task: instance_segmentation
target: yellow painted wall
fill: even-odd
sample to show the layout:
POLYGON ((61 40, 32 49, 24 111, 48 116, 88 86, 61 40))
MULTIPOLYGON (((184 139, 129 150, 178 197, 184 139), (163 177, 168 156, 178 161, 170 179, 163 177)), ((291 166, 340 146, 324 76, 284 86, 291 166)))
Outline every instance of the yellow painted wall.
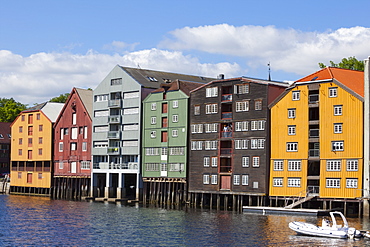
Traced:
POLYGON ((39 172, 33 171, 35 172, 19 171, 11 171, 11 186, 29 187, 44 188, 50 188, 51 186, 51 173, 49 172, 39 172), (32 183, 27 183, 27 176, 28 172, 32 174, 32 183), (39 173, 42 173, 42 179, 39 178, 39 173), (21 173, 20 178, 19 177, 19 173, 21 173))

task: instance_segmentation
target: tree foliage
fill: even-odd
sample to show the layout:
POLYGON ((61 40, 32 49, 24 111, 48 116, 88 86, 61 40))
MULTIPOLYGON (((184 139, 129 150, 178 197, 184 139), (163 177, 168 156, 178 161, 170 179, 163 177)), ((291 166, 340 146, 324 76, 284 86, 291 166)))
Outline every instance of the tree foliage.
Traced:
MULTIPOLYGON (((354 57, 344 58, 340 61, 342 62, 336 63, 335 63, 332 61, 330 61, 330 67, 334 67, 348 69, 353 70, 364 71, 364 61, 360 61, 358 60, 353 56, 354 57)), ((322 68, 328 67, 323 63, 319 63, 319 67, 322 68)))
POLYGON ((0 98, 0 122, 13 122, 15 119, 19 114, 19 113, 27 108, 27 106, 21 103, 17 102, 12 98, 9 99, 5 98, 0 98))
POLYGON ((66 94, 60 94, 60 95, 49 100, 49 102, 65 103, 69 95, 69 93, 64 93, 66 94))

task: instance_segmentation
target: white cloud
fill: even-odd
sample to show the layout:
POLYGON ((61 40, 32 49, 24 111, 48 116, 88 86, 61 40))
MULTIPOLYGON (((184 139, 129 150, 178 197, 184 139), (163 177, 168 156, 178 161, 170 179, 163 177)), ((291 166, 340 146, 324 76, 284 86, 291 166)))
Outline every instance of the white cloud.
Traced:
POLYGON ((279 29, 274 26, 243 26, 237 27, 226 24, 195 27, 187 27, 170 32, 171 38, 164 39, 159 45, 159 47, 177 50, 197 50, 214 54, 219 54, 244 58, 249 61, 248 66, 253 67, 266 66, 266 62, 270 61, 274 69, 297 74, 304 75, 317 71, 319 62, 328 63, 330 60, 338 62, 345 57, 354 56, 359 59, 363 59, 370 55, 370 28, 361 27, 343 28, 336 30, 322 33, 314 32, 304 32, 292 29, 279 29))
POLYGON ((115 51, 113 52, 123 53, 127 51, 127 50, 132 51, 134 50, 137 45, 139 45, 139 43, 136 43, 130 44, 120 41, 114 41, 109 44, 104 45, 103 48, 103 49, 108 50, 115 51))
POLYGON ((190 56, 186 56, 179 52, 173 52, 155 49, 134 52, 123 55, 114 55, 100 54, 93 51, 90 51, 85 54, 57 53, 41 53, 33 54, 28 57, 24 57, 6 50, 0 50, 0 86, 2 89, 0 92, 0 98, 12 98, 22 103, 32 105, 36 103, 44 102, 54 97, 64 93, 69 93, 73 87, 88 88, 94 89, 101 81, 113 68, 117 64, 130 67, 137 67, 139 64, 142 69, 150 69, 204 76, 216 77, 220 73, 224 73, 237 76, 240 72, 240 68, 237 64, 223 63, 214 64, 206 63, 200 63, 197 58, 190 56))

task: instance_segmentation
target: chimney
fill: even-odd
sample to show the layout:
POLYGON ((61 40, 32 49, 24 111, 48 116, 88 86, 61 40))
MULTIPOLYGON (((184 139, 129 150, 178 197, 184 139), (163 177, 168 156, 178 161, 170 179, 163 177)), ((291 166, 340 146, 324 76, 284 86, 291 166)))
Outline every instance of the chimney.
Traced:
POLYGON ((221 80, 224 79, 224 74, 219 74, 217 77, 217 79, 221 80))

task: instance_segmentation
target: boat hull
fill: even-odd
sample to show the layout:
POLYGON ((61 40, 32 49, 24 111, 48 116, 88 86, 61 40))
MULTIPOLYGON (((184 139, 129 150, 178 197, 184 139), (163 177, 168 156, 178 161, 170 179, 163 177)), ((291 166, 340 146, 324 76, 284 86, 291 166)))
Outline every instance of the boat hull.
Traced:
POLYGON ((296 222, 290 222, 288 227, 299 234, 311 236, 325 237, 334 238, 340 238, 345 239, 343 238, 348 238, 348 234, 346 230, 328 228, 324 228, 308 223, 294 221, 296 222))

